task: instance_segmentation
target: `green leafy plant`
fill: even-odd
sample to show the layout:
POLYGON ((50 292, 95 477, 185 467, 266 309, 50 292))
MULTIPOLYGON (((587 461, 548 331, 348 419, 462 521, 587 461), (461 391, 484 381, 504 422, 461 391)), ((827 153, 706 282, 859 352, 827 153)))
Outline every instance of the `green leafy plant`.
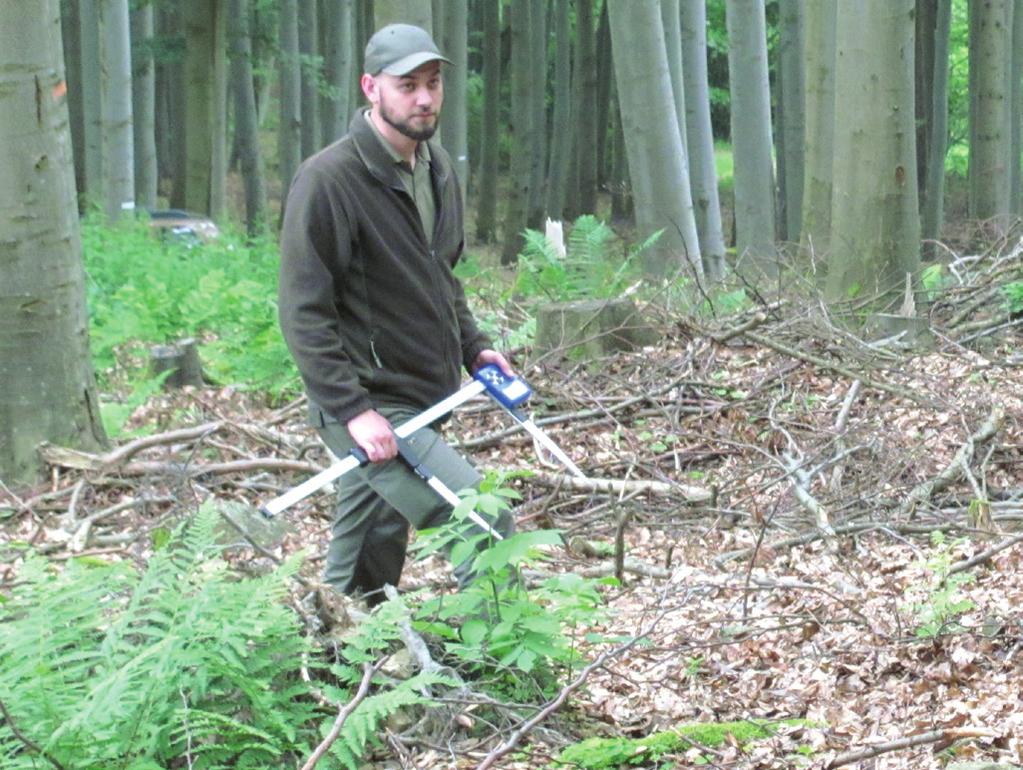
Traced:
POLYGON ((216 512, 206 507, 190 522, 178 528, 166 546, 154 553, 143 573, 129 564, 76 559, 60 571, 39 556, 26 557, 11 595, 0 607, 0 660, 0 696, 10 717, 0 722, 0 764, 13 770, 59 764, 65 768, 164 767, 173 760, 186 760, 192 768, 263 767, 303 755, 316 740, 321 717, 298 670, 310 651, 296 615, 282 601, 301 560, 292 558, 270 575, 239 580, 220 557, 215 541, 216 512))
POLYGON ((911 614, 916 624, 915 634, 918 638, 927 639, 962 631, 962 626, 956 622, 957 618, 974 607, 974 603, 959 590, 974 581, 974 575, 966 572, 951 574, 954 548, 964 541, 948 542, 943 532, 937 531, 931 534, 931 543, 934 549, 930 556, 913 564, 916 568, 925 570, 928 579, 924 585, 912 585, 907 590, 906 595, 919 598, 904 605, 903 609, 911 614))
POLYGON ((1001 287, 1009 314, 1016 315, 1023 313, 1023 281, 1014 281, 1005 284, 1001 287))
POLYGON ((417 627, 443 639, 445 651, 475 675, 489 677, 495 690, 523 692, 523 687, 532 687, 547 693, 556 683, 558 671, 571 670, 582 659, 579 645, 586 627, 602 619, 599 583, 570 574, 550 578, 528 592, 517 574, 520 567, 541 557, 541 548, 561 543, 560 533, 552 530, 539 530, 517 533, 503 540, 489 543, 487 534, 466 535, 466 514, 471 510, 495 517, 517 493, 503 485, 502 476, 488 476, 477 491, 464 492, 462 503, 455 509, 450 523, 427 534, 417 547, 421 556, 446 548, 453 564, 471 563, 472 581, 456 594, 429 599, 418 608, 417 627))
POLYGON ((632 267, 635 257, 651 246, 660 236, 660 230, 641 244, 619 256, 613 256, 610 252, 616 238, 613 230, 605 223, 590 215, 582 215, 573 224, 565 244, 566 254, 561 256, 543 232, 527 229, 524 234, 525 245, 519 256, 519 270, 516 289, 527 296, 538 296, 557 301, 563 301, 588 298, 599 299, 619 296, 634 278, 632 267))
POLYGON ((156 237, 144 221, 107 225, 101 217, 88 217, 83 221, 82 235, 90 316, 90 337, 96 370, 109 380, 119 368, 123 379, 134 381, 145 378, 145 347, 192 336, 198 340, 206 371, 214 380, 258 388, 276 397, 298 389, 298 376, 277 325, 276 290, 278 256, 276 244, 268 235, 250 240, 228 230, 212 241, 192 245, 156 237))

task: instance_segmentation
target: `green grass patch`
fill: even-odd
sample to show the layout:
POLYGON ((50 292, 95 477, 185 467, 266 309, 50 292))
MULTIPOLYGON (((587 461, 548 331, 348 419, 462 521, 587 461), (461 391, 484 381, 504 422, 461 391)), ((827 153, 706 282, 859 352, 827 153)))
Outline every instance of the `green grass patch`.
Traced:
POLYGON ((734 162, 732 148, 730 144, 723 142, 716 142, 714 150, 715 167, 719 190, 732 190, 734 185, 734 162))
POLYGON ((684 724, 672 730, 659 732, 638 739, 616 738, 592 738, 568 747, 561 752, 556 761, 558 766, 569 766, 586 770, 612 770, 617 768, 643 766, 654 764, 667 755, 678 753, 703 746, 713 748, 723 745, 730 736, 741 745, 771 737, 780 725, 805 724, 804 720, 788 720, 781 722, 770 722, 754 720, 744 720, 732 722, 684 724))

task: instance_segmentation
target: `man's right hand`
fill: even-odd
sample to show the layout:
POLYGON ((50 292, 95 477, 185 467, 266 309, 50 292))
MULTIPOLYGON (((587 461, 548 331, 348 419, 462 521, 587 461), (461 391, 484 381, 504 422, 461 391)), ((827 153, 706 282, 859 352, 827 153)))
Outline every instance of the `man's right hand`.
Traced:
POLYGON ((387 461, 397 456, 397 447, 392 426, 388 420, 375 410, 367 410, 348 421, 346 426, 356 445, 364 451, 370 461, 375 463, 387 461))

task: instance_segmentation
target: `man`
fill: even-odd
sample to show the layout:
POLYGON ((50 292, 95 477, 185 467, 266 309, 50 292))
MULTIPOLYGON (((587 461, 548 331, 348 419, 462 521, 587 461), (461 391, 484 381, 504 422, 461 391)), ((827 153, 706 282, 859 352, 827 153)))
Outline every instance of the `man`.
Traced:
MULTIPOLYGON (((426 31, 410 25, 394 24, 380 29, 367 43, 361 87, 370 105, 354 117, 347 135, 302 163, 291 185, 282 226, 279 301, 281 327, 310 397, 310 420, 333 453, 341 458, 358 445, 372 463, 344 476, 326 560, 325 580, 344 593, 364 595, 370 603, 379 603, 384 584, 397 585, 405 559, 409 522, 418 529, 437 526, 448 518, 450 507, 397 457, 394 428, 459 388, 462 366, 471 372, 490 362, 511 373, 509 364, 475 325, 459 282, 452 273, 464 246, 462 203, 450 156, 433 140, 443 100, 442 63, 448 63, 426 31)), ((455 491, 476 485, 480 478, 476 471, 429 427, 408 438, 417 453, 438 478, 455 491)), ((504 535, 512 530, 510 516, 502 516, 494 527, 504 535)))

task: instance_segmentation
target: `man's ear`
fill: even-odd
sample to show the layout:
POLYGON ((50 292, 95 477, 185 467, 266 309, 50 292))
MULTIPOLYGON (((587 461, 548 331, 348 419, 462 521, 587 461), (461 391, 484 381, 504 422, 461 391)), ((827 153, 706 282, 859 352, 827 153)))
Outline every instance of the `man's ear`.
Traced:
POLYGON ((365 72, 361 77, 360 84, 363 94, 370 103, 375 105, 379 100, 378 86, 375 77, 365 72))

